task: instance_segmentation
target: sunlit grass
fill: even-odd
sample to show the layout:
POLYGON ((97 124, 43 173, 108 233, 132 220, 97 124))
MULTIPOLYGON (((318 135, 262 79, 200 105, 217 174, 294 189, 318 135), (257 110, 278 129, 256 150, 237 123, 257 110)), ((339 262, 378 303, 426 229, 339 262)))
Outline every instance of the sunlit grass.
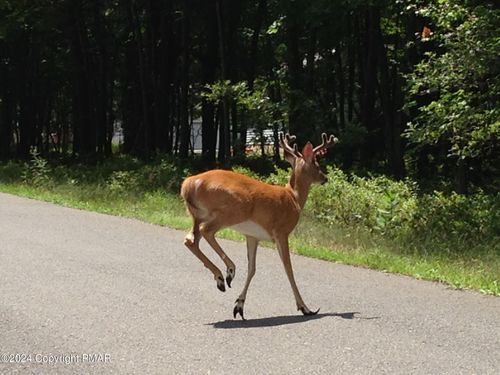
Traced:
MULTIPOLYGON (((500 258, 495 248, 474 255, 462 256, 435 253, 431 251, 427 254, 398 247, 392 241, 358 230, 327 226, 305 213, 291 240, 291 249, 297 253, 305 256, 352 265, 367 267, 388 272, 409 275, 417 278, 442 282, 457 288, 470 288, 486 293, 500 295, 500 287, 498 280, 500 269, 500 258)), ((0 191, 54 203, 64 206, 138 219, 150 223, 167 226, 177 229, 188 230, 191 225, 191 219, 186 213, 183 203, 177 194, 158 190, 150 192, 128 193, 121 191, 111 191, 108 187, 97 184, 79 184, 63 183, 54 185, 49 189, 31 186, 21 183, 0 183, 0 191)), ((244 237, 228 228, 219 232, 220 237, 241 241, 244 237)))

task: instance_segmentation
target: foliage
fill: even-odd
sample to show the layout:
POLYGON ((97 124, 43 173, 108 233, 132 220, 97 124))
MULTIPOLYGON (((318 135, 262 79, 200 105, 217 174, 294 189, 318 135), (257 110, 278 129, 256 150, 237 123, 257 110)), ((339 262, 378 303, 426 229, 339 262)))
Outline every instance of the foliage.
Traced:
MULTIPOLYGON (((436 191, 431 194, 427 194, 421 197, 413 214, 411 229, 414 233, 418 233, 427 238, 431 243, 435 241, 451 244, 466 243, 473 246, 485 239, 500 240, 500 195, 487 195, 481 192, 469 196, 453 193, 447 195, 436 191)), ((453 252, 454 249, 447 249, 453 252)))
POLYGON ((39 152, 35 148, 31 148, 31 160, 26 164, 24 169, 22 173, 22 179, 24 183, 35 186, 50 186, 51 182, 50 173, 51 175, 52 170, 49 165, 47 160, 40 156, 39 152))
MULTIPOLYGON (((363 178, 345 173, 338 169, 328 168, 328 184, 313 187, 292 245, 301 253, 344 262, 415 275, 421 277, 451 282, 458 287, 475 287, 491 293, 498 293, 498 273, 500 261, 500 197, 479 192, 469 196, 454 193, 448 194, 437 192, 421 195, 415 183, 408 181, 397 181, 381 176, 363 178)), ((179 164, 168 158, 160 158, 147 164, 127 156, 108 160, 93 167, 72 165, 51 167, 42 162, 43 167, 34 169, 48 179, 48 184, 38 185, 37 179, 28 179, 24 182, 23 176, 34 167, 28 163, 0 163, 0 190, 48 200, 75 207, 128 216, 179 228, 188 228, 190 223, 178 194, 178 188, 185 175, 193 173, 192 166, 179 164)), ((278 168, 265 178, 247 168, 235 166, 234 170, 276 184, 285 185, 289 178, 289 169, 278 168)))
POLYGON ((2 183, 11 183, 22 182, 27 185, 35 187, 51 187, 57 185, 68 185, 86 187, 90 185, 98 185, 112 193, 133 195, 139 192, 148 192, 160 190, 177 192, 183 179, 187 176, 191 167, 178 163, 167 157, 160 157, 152 162, 146 163, 137 159, 126 156, 117 157, 102 162, 96 166, 91 166, 71 163, 67 165, 62 164, 53 166, 44 158, 39 155, 37 151, 32 151, 32 158, 28 163, 10 162, 0 164, 0 178, 2 183))
POLYGON ((114 171, 111 175, 107 181, 107 186, 111 192, 123 193, 128 191, 133 192, 138 190, 140 186, 140 178, 139 174, 135 171, 114 171))
POLYGON ((224 2, 216 13, 213 2, 202 2, 191 8, 185 1, 47 1, 0 1, 0 149, 0 159, 28 159, 30 147, 36 147, 44 157, 55 154, 64 159, 70 154, 84 160, 100 160, 113 154, 113 130, 120 130, 121 152, 146 159, 166 154, 194 158, 192 124, 202 118, 201 149, 206 167, 218 160, 227 163, 231 153, 243 158, 247 129, 255 130, 256 142, 265 150, 264 129, 287 129, 296 134, 301 143, 316 138, 324 131, 333 132, 342 139, 335 156, 345 170, 383 173, 401 178, 408 174, 420 181, 432 178, 418 163, 431 158, 435 171, 451 170, 439 176, 450 185, 461 172, 452 167, 460 160, 477 175, 471 182, 484 188, 495 184, 499 132, 498 39, 499 10, 491 1, 443 0, 353 1, 299 0, 288 2, 279 0, 224 2), (225 132, 223 148, 216 148, 221 129, 225 132), (404 133, 410 142, 409 148, 400 136, 404 133))
MULTIPOLYGON (((1 182, 22 182, 23 188, 44 189, 60 186, 77 193, 82 202, 99 193, 104 199, 142 199, 144 194, 166 191, 176 193, 184 175, 216 164, 216 158, 226 166, 231 148, 245 167, 252 169, 254 177, 273 169, 274 161, 244 154, 246 129, 254 129, 264 152, 264 129, 293 131, 300 144, 317 139, 322 131, 334 132, 342 141, 332 154, 343 170, 330 168, 328 185, 312 189, 309 204, 312 220, 322 226, 390 241, 398 251, 461 253, 495 247, 498 236, 500 142, 499 9, 492 1, 444 0, 353 1, 301 0, 291 1, 223 2, 217 15, 212 2, 199 2, 195 8, 182 1, 40 1, 0 1, 0 124, 0 160, 22 160, 0 164, 1 182), (192 123, 202 117, 202 158, 198 158, 190 144, 192 123), (122 130, 121 155, 111 155, 114 128, 122 130), (218 130, 230 130, 224 136, 224 153, 217 154, 218 130), (203 168, 193 168, 201 160, 203 168), (454 189, 471 195, 450 192, 454 189)), ((288 171, 280 168, 264 179, 271 183, 286 184, 288 171)))
POLYGON ((110 191, 115 192, 136 194, 138 192, 142 192, 146 191, 150 192, 159 190, 166 191, 178 192, 182 181, 187 174, 187 170, 181 166, 174 163, 168 158, 161 158, 153 163, 145 164, 140 162, 135 168, 127 169, 118 169, 110 163, 111 168, 106 177, 103 176, 105 185, 110 191))
MULTIPOLYGON (((384 176, 361 177, 347 174, 339 169, 328 167, 328 182, 311 190, 306 209, 311 214, 321 223, 332 228, 342 228, 370 233, 376 237, 380 236, 387 240, 394 241, 396 247, 407 247, 406 251, 427 252, 444 252, 454 254, 461 253, 465 254, 474 253, 473 249, 484 249, 490 247, 493 252, 500 251, 500 194, 486 194, 479 192, 468 196, 456 193, 445 194, 437 191, 426 193, 419 192, 418 185, 410 180, 396 181, 384 176)), ((289 170, 277 168, 274 173, 265 178, 266 182, 277 185, 285 185, 289 178, 289 170)), ((236 171, 256 177, 255 173, 239 167, 236 171)))
POLYGON ((222 104, 223 100, 236 104, 241 116, 241 122, 244 122, 247 127, 256 130, 256 138, 253 140, 256 145, 269 140, 263 139, 263 130, 275 126, 282 126, 286 120, 286 110, 285 103, 273 101, 270 96, 269 92, 272 91, 274 85, 279 83, 269 80, 257 79, 254 83, 253 90, 249 89, 247 82, 241 81, 233 84, 228 80, 222 81, 218 81, 212 84, 205 85, 205 91, 200 95, 216 105, 222 104))
POLYGON ((225 100, 234 101, 239 104, 245 101, 245 99, 251 94, 249 94, 246 82, 239 82, 235 84, 231 84, 231 81, 227 80, 219 81, 210 84, 205 85, 205 90, 201 94, 201 96, 212 102, 217 105, 222 103, 225 100))
POLYGON ((472 248, 480 247, 483 242, 500 250, 497 245, 500 240, 500 194, 489 195, 479 192, 468 196, 456 193, 445 194, 437 191, 420 194, 416 184, 410 180, 402 181, 395 181, 383 176, 363 178, 354 175, 350 176, 339 170, 329 169, 329 182, 312 190, 308 206, 320 221, 325 222, 329 225, 356 228, 369 231, 397 241, 416 251, 433 252, 447 251, 452 253, 463 252, 468 253, 472 248))
POLYGON ((434 1, 416 11, 419 15, 426 17, 433 26, 433 33, 425 43, 439 45, 437 49, 432 48, 426 53, 426 57, 409 76, 409 90, 415 99, 408 107, 418 111, 418 115, 412 120, 406 134, 414 147, 441 145, 447 149, 447 157, 453 160, 477 160, 491 164, 498 160, 498 146, 500 138, 500 66, 498 58, 500 51, 500 41, 498 37, 498 30, 500 26, 500 9, 485 4, 474 6, 465 1, 455 0, 453 1, 434 1))
POLYGON ((349 176, 340 170, 329 168, 329 181, 324 185, 312 190, 309 206, 314 214, 320 219, 325 221, 331 225, 341 225, 353 227, 360 227, 385 234, 397 231, 407 227, 411 221, 417 202, 415 187, 411 182, 394 181, 384 176, 364 178, 353 175, 349 176))
POLYGON ((283 186, 287 184, 289 180, 290 176, 290 172, 288 169, 276 168, 275 172, 270 175, 265 179, 267 183, 271 183, 270 184, 283 186))
POLYGON ((18 182, 23 174, 25 167, 22 162, 10 160, 9 162, 0 163, 0 182, 5 183, 9 183, 18 182))
MULTIPOLYGON (((328 166, 328 182, 311 190, 306 209, 311 214, 320 222, 328 226, 350 228, 410 243, 416 238, 433 243, 433 247, 448 250, 458 243, 461 249, 467 244, 480 243, 498 238, 500 231, 500 195, 478 192, 469 196, 456 193, 446 194, 442 192, 420 193, 417 184, 411 180, 397 181, 384 176, 359 177, 328 166)), ((100 186, 112 194, 136 195, 144 192, 167 191, 177 193, 183 178, 192 173, 192 168, 187 165, 181 165, 169 158, 160 158, 147 164, 129 157, 122 157, 106 161, 95 167, 81 166, 77 168, 61 166, 54 168, 34 151, 32 161, 23 164, 10 162, 0 165, 0 176, 3 182, 20 181, 30 186, 41 187, 65 184, 84 187, 90 184, 100 186)), ((246 167, 234 166, 233 170, 275 185, 283 186, 288 182, 290 174, 289 169, 277 168, 272 173, 264 177, 246 167)))

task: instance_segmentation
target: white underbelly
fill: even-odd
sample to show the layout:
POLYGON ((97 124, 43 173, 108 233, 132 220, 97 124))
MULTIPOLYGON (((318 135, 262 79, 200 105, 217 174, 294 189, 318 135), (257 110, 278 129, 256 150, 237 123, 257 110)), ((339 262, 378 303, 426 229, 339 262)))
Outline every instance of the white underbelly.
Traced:
POLYGON ((241 233, 255 238, 261 240, 270 240, 272 239, 268 232, 261 226, 256 223, 249 220, 232 226, 230 228, 237 231, 241 233))

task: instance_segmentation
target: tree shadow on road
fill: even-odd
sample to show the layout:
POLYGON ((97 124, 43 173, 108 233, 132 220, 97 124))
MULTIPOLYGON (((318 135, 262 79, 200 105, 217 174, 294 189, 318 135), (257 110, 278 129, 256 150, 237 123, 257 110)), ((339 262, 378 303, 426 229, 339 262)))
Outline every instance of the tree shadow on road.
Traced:
POLYGON ((206 324, 211 325, 215 328, 220 329, 250 328, 270 327, 285 325, 303 323, 313 320, 321 319, 327 317, 339 317, 343 319, 377 319, 380 317, 365 317, 355 316, 361 314, 358 312, 346 312, 344 313, 320 313, 310 316, 297 315, 287 316, 280 316, 264 318, 244 320, 227 320, 206 324))

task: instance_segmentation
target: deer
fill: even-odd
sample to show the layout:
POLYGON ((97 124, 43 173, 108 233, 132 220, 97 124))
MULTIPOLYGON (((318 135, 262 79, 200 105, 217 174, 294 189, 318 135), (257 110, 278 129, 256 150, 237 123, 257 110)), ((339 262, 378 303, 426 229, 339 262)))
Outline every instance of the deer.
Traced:
POLYGON ((234 320, 239 314, 244 321, 244 305, 248 289, 256 270, 256 252, 260 241, 269 240, 275 243, 293 292, 297 308, 305 316, 317 314, 319 310, 311 311, 304 302, 295 281, 290 255, 289 236, 296 226, 306 202, 312 183, 323 184, 327 182, 327 177, 321 169, 317 159, 339 140, 332 135, 322 134, 322 143, 315 147, 308 141, 299 153, 295 136, 279 132, 279 142, 284 151, 284 157, 291 165, 292 169, 289 181, 285 186, 272 185, 232 171, 216 169, 197 174, 186 178, 181 185, 181 194, 187 210, 193 221, 192 230, 185 236, 184 244, 212 273, 220 291, 225 292, 225 282, 221 270, 201 252, 199 245, 202 236, 223 261, 226 267, 226 282, 229 288, 236 272, 235 264, 226 254, 215 238, 215 233, 224 228, 230 228, 239 232, 246 237, 248 267, 246 280, 242 291, 236 301, 233 311, 234 320))

